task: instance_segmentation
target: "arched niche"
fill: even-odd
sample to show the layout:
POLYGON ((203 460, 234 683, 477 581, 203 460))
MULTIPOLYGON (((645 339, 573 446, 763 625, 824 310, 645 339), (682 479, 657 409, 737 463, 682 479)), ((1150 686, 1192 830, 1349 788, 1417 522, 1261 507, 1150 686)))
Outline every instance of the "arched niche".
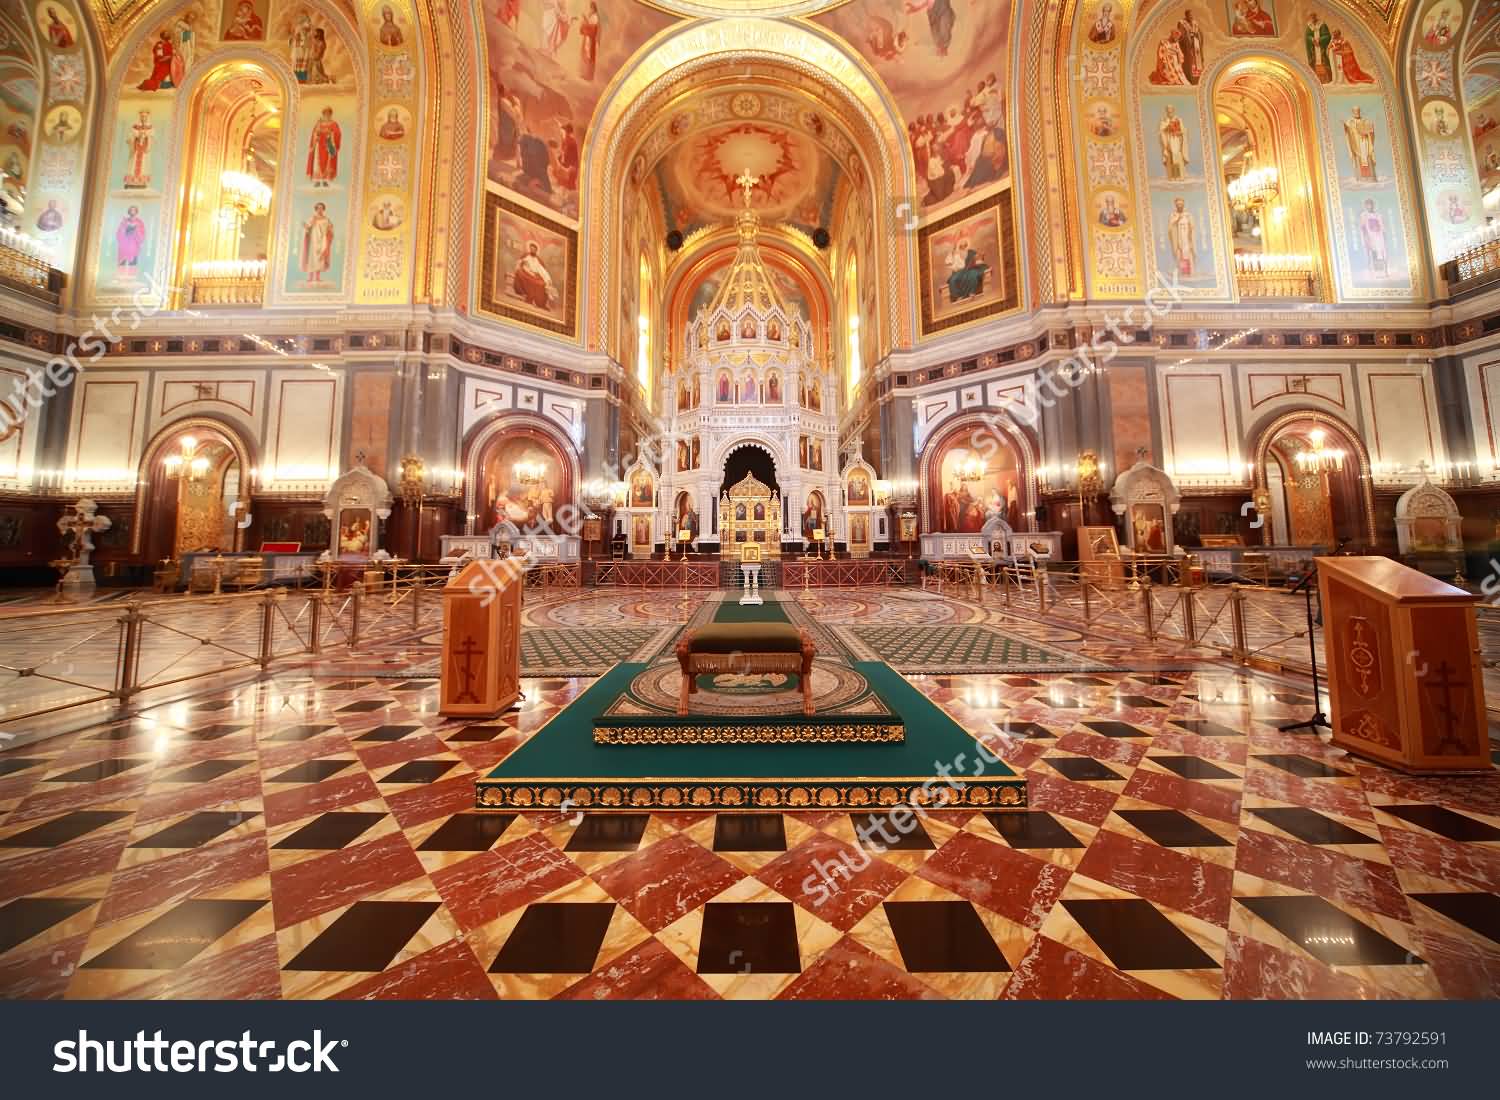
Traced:
POLYGON ((1376 541, 1374 504, 1369 453, 1356 431, 1344 421, 1321 411, 1308 409, 1281 413, 1262 428, 1255 437, 1256 502, 1265 542, 1272 545, 1323 546, 1331 551, 1341 545, 1355 544, 1373 548, 1376 541), (1343 452, 1342 469, 1316 470, 1302 465, 1297 456, 1315 451, 1320 441, 1324 450, 1343 452))
POLYGON ((543 419, 525 414, 502 415, 473 429, 464 447, 465 497, 468 520, 466 534, 485 533, 503 521, 511 522, 524 533, 560 533, 557 523, 559 509, 575 502, 580 482, 579 457, 574 445, 543 419))
POLYGON ((917 466, 923 531, 928 533, 979 534, 993 515, 998 514, 1016 531, 1034 531, 1036 447, 1024 430, 993 414, 960 417, 931 438, 923 449, 917 466))
POLYGON ((217 417, 197 416, 177 420, 161 429, 149 442, 142 457, 137 480, 133 553, 148 562, 177 558, 181 553, 204 549, 232 552, 244 549, 244 528, 240 525, 250 520, 249 503, 256 471, 253 447, 238 427, 217 417))

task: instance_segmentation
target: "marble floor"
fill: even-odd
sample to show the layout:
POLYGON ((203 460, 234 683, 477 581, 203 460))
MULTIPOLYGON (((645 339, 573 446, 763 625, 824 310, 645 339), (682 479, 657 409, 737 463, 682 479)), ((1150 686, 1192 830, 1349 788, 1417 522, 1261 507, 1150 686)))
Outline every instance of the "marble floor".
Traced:
MULTIPOLYGON (((1444 780, 1406 778, 1276 727, 1312 714, 1306 685, 1248 674, 1159 647, 1097 637, 912 590, 795 594, 822 623, 991 623, 1115 668, 1115 672, 911 677, 916 685, 1030 781, 1031 809, 1022 815, 938 811, 900 824, 842 812, 767 814, 475 814, 472 781, 506 757, 588 686, 588 679, 527 680, 524 709, 490 723, 439 719, 434 680, 349 675, 334 662, 286 667, 243 687, 213 686, 107 723, 0 754, 0 996, 12 998, 1500 998, 1500 775, 1444 780)), ((698 595, 586 593, 529 606, 528 623, 578 629, 687 621, 698 595)))

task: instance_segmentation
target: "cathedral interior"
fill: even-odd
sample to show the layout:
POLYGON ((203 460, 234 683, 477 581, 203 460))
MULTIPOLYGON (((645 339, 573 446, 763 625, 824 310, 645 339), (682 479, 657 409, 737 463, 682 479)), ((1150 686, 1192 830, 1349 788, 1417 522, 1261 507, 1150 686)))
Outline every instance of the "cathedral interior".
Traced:
POLYGON ((1500 481, 1500 2, 1471 0, 0 0, 0 997, 7 999, 1496 999, 1500 980, 1500 481), (934 759, 974 774, 934 795, 934 759))

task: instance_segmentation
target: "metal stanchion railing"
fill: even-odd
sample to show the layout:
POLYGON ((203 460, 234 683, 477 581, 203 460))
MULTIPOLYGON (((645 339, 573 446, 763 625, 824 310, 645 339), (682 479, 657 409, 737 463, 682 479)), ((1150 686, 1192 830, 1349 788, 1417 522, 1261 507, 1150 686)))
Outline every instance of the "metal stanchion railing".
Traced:
POLYGON ((1048 599, 1049 569, 1046 562, 1038 563, 1035 573, 1038 595, 1038 612, 1044 614, 1048 612, 1048 599))
POLYGON ((356 584, 351 590, 350 605, 349 648, 351 652, 358 649, 361 620, 361 586, 356 584))
POLYGON ((263 595, 260 612, 260 644, 257 662, 262 670, 268 668, 274 654, 274 644, 276 597, 274 592, 268 591, 263 595))
POLYGON ((1238 584, 1231 586, 1230 602, 1232 615, 1232 628, 1234 643, 1233 656, 1238 663, 1245 664, 1249 659, 1249 646, 1246 626, 1245 605, 1246 595, 1238 584))
POLYGON ((132 600, 127 603, 126 613, 121 622, 120 662, 118 667, 116 696, 121 706, 125 705, 138 689, 137 681, 140 651, 140 637, 144 616, 137 601, 132 600))

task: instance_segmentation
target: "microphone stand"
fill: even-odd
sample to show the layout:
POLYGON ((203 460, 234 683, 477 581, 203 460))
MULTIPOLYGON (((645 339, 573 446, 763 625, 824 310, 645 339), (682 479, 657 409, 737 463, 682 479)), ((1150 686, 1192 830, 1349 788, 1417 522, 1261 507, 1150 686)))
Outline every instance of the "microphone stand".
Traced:
POLYGON ((1280 731, 1288 733, 1307 731, 1316 734, 1319 729, 1333 729, 1325 713, 1322 709, 1318 660, 1316 651, 1315 622, 1313 607, 1313 579, 1316 574, 1316 567, 1309 569, 1292 591, 1293 596, 1301 591, 1306 597, 1307 630, 1312 672, 1315 714, 1309 720, 1279 727, 1280 731))

